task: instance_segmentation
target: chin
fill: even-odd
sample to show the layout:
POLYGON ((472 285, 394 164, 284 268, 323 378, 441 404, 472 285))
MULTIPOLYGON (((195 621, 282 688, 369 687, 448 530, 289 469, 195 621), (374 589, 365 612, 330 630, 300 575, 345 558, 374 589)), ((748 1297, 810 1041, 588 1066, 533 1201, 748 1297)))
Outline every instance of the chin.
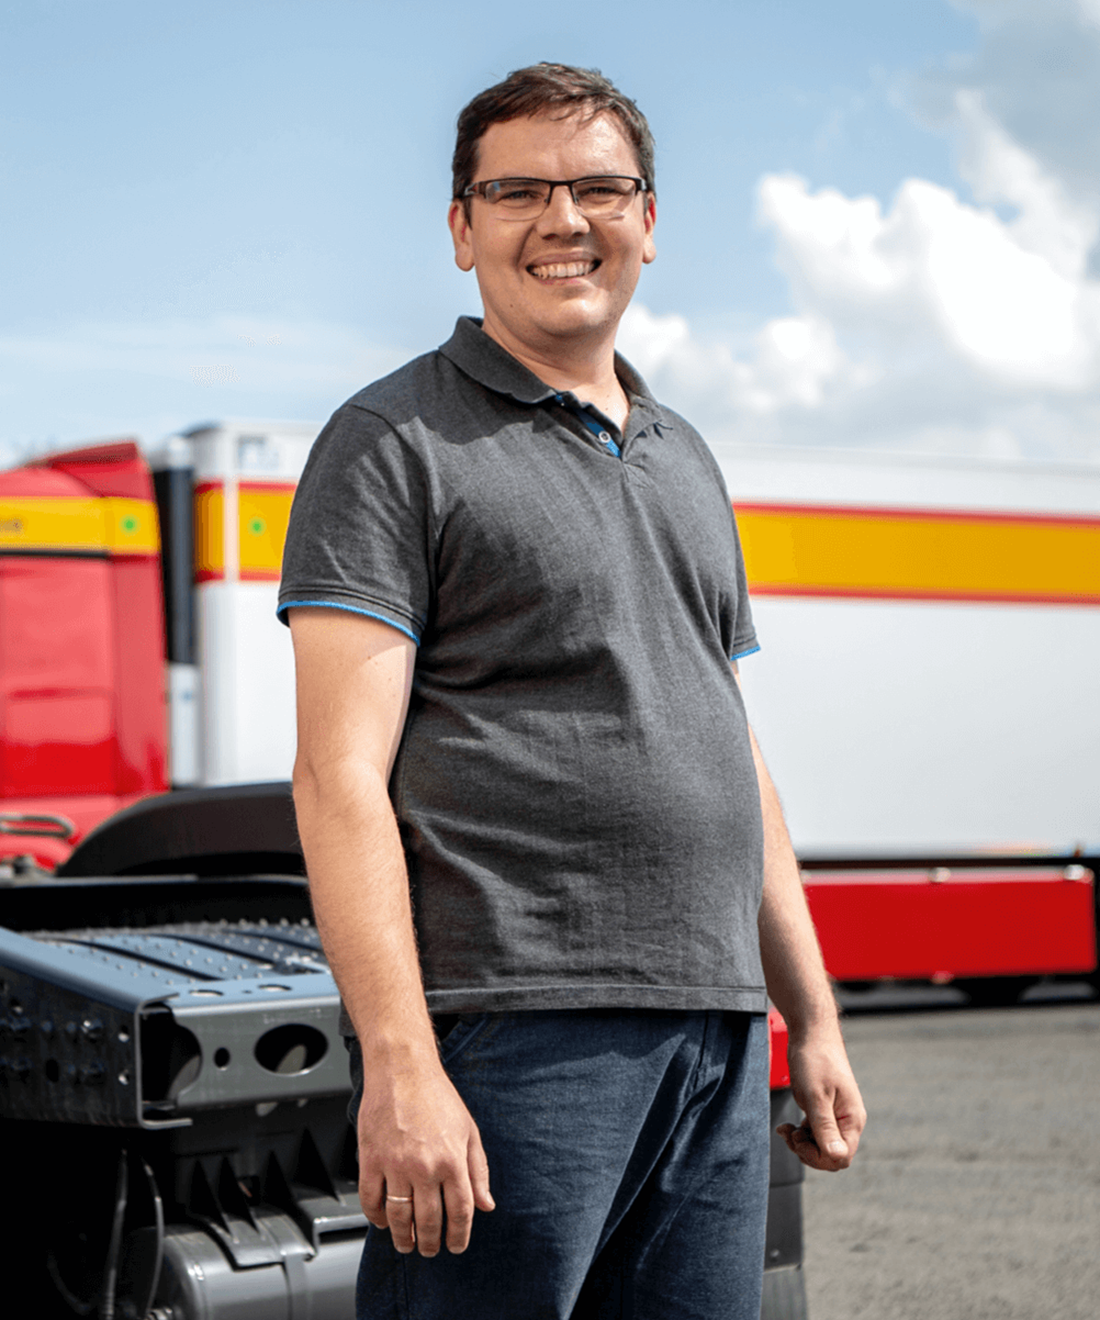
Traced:
POLYGON ((591 308, 562 308, 558 315, 548 317, 540 323, 544 332, 555 336, 586 335, 604 332, 611 326, 617 324, 617 318, 612 316, 604 309, 598 310, 591 308))

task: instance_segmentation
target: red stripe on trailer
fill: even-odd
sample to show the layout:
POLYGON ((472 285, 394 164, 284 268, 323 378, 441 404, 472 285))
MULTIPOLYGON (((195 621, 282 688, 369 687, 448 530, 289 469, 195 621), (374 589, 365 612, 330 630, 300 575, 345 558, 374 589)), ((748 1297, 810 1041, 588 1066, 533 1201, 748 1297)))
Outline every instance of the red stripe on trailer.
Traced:
POLYGON ((735 499, 731 502, 736 513, 792 514, 828 517, 874 519, 917 519, 928 521, 983 523, 1006 525, 1075 527, 1092 531, 1100 528, 1100 518, 1088 513, 1067 513, 989 510, 964 507, 939 508, 925 505, 869 504, 836 504, 777 501, 743 501, 735 499))
POLYGON ((976 591, 948 593, 942 590, 924 590, 889 587, 863 587, 857 588, 762 584, 750 582, 750 594, 754 597, 762 596, 882 600, 924 601, 986 604, 1062 605, 1071 607, 1100 605, 1100 594, 1079 593, 1071 597, 1062 594, 1044 593, 980 592, 976 591))
POLYGON ((1092 873, 1078 866, 1064 869, 1009 870, 812 872, 804 875, 806 895, 822 947, 827 970, 836 980, 921 979, 1090 972, 1098 966, 1092 873))

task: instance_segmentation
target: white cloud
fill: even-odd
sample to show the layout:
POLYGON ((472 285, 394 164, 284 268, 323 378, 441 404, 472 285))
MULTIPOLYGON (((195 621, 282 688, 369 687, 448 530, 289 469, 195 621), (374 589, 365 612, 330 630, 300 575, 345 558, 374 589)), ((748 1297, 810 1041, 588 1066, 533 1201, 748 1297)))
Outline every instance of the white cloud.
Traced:
POLYGON ((771 320, 760 328, 747 352, 701 342, 682 317, 657 317, 637 307, 624 325, 623 345, 672 404, 724 436, 799 443, 866 444, 920 450, 1100 460, 1100 281, 1090 274, 1090 256, 1100 234, 1100 197, 1088 197, 1011 136, 989 112, 979 90, 955 92, 955 125, 961 144, 959 169, 976 200, 922 179, 905 179, 887 210, 873 197, 848 197, 833 188, 814 190, 794 175, 767 175, 758 186, 760 219, 774 234, 777 261, 788 278, 796 315, 771 320))
MULTIPOLYGON (((803 181, 790 176, 765 178, 760 186, 761 214, 776 234, 779 262, 790 278, 797 303, 807 310, 865 338, 916 339, 952 352, 973 367, 1014 385, 1078 390, 1095 379, 1098 288, 1084 279, 1085 260, 1098 218, 1060 201, 1056 187, 1019 148, 1014 148, 1013 194, 999 196, 1021 208, 1018 218, 1006 224, 994 211, 965 204, 950 190, 922 180, 905 180, 889 213, 884 215, 874 198, 847 199, 833 189, 811 194, 803 181)), ((991 200, 995 173, 1010 158, 1001 132, 989 125, 973 152, 984 168, 991 155, 994 167, 984 170, 991 200)))
POLYGON ((970 88, 958 91, 955 100, 962 145, 959 167, 962 177, 970 183, 977 201, 988 203, 1008 202, 1019 208, 1019 215, 1006 229, 1020 248, 1043 258, 1054 270, 1071 280, 1079 279, 1086 272, 1088 255, 1099 234, 1097 210, 1074 197, 1061 181, 1016 142, 986 110, 982 94, 970 88))
POLYGON ((953 60, 943 69, 926 71, 910 81, 912 104, 937 127, 950 129, 955 123, 957 93, 978 89, 991 113, 1013 139, 1083 198, 1100 198, 1100 176, 1095 165, 1100 156, 1100 3, 1096 0, 953 0, 954 5, 977 16, 982 35, 980 47, 972 57, 953 60))

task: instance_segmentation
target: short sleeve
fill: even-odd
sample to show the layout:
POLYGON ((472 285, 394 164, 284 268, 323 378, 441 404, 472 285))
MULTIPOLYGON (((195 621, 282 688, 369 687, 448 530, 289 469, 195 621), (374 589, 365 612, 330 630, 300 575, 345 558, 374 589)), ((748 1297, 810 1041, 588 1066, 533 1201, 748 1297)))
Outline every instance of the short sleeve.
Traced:
POLYGON ((727 519, 728 535, 732 544, 732 557, 724 556, 722 562, 728 566, 727 590, 723 595, 721 626, 725 653, 731 662, 747 657, 761 649, 754 626, 742 545, 735 510, 723 472, 715 457, 698 432, 680 419, 687 432, 694 440, 709 472, 709 479, 714 482, 719 492, 727 519))
POLYGON ((736 551, 736 608, 731 630, 732 641, 729 647, 729 659, 734 662, 760 650, 753 621, 742 549, 735 516, 731 505, 731 514, 736 551))
POLYGON ((350 402, 338 410, 315 442, 294 496, 284 553, 278 612, 285 623, 288 608, 309 605, 344 609, 385 621, 419 643, 430 613, 434 554, 428 483, 423 460, 409 441, 380 416, 350 402))

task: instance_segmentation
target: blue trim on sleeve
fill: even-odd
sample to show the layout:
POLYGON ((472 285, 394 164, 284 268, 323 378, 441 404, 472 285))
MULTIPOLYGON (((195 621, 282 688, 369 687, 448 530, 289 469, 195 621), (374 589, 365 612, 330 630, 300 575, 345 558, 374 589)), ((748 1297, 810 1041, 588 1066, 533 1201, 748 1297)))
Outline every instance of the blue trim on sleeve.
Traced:
POLYGON ((758 643, 750 649, 736 653, 732 656, 730 658, 731 663, 738 660, 758 652, 762 649, 758 643))
POLYGON ((381 614, 365 609, 323 600, 293 600, 280 605, 276 612, 281 621, 286 622, 284 615, 290 609, 296 607, 322 607, 342 610, 381 621, 408 637, 419 647, 420 639, 406 627, 381 614))

